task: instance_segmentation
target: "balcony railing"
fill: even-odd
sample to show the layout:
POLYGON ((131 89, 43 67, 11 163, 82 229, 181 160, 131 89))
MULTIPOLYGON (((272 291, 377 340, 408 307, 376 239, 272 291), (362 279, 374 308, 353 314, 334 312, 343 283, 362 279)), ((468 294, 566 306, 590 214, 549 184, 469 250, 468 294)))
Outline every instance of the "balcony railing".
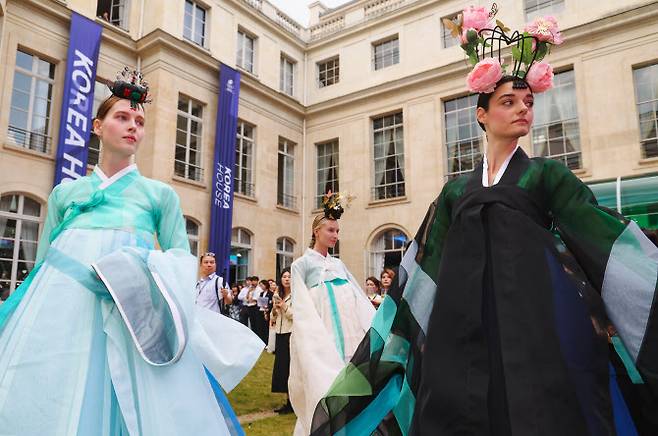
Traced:
POLYGON ((10 125, 8 129, 8 137, 10 141, 17 145, 27 149, 46 154, 50 154, 51 150, 51 137, 42 133, 27 130, 16 127, 10 125))
POLYGON ((405 186, 404 182, 398 182, 390 184, 381 185, 371 188, 371 197, 373 201, 391 199, 405 196, 405 186))
POLYGON ((234 180, 234 189, 236 193, 250 197, 254 197, 255 195, 254 185, 255 184, 240 180, 234 180))
POLYGON ((286 208, 291 209, 296 209, 296 197, 292 195, 281 193, 279 192, 277 195, 277 204, 286 208))

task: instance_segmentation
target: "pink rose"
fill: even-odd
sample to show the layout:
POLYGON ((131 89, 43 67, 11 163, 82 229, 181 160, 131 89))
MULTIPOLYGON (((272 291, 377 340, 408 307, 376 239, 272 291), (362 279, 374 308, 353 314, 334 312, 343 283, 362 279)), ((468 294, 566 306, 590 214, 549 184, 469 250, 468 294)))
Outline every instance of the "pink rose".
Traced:
POLYGON ((463 28, 462 33, 460 36, 460 40, 462 45, 468 43, 468 32, 471 31, 476 32, 476 36, 477 34, 477 30, 473 28, 463 28))
POLYGON ((490 21, 489 14, 488 10, 482 7, 469 6, 463 10, 462 14, 463 18, 462 25, 463 28, 472 28, 478 31, 488 26, 490 21))
POLYGON ((497 58, 485 58, 476 64, 471 72, 467 75, 467 84, 470 91, 478 93, 492 93, 495 89, 496 83, 502 78, 503 74, 502 68, 497 58))
POLYGON ((553 70, 549 63, 543 62, 537 62, 531 66, 525 77, 526 82, 529 84, 533 92, 537 93, 541 93, 550 89, 553 87, 553 70))
POLYGON ((557 20, 552 16, 543 17, 537 18, 531 23, 524 28, 524 31, 535 37, 540 41, 548 42, 555 45, 560 45, 563 41, 561 34, 558 27, 557 20))

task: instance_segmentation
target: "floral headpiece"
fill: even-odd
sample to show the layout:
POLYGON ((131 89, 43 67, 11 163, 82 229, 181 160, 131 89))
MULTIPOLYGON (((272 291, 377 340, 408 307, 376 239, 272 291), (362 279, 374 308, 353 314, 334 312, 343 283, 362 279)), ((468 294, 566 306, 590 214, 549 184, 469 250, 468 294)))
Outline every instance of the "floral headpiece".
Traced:
POLYGON ((340 218, 344 211, 343 204, 349 205, 353 198, 351 195, 346 197, 337 192, 333 194, 330 189, 323 199, 324 214, 325 218, 336 220, 340 219, 340 218))
POLYGON ((147 99, 149 87, 147 82, 143 80, 143 75, 136 70, 130 70, 130 68, 126 66, 122 71, 118 73, 116 79, 113 84, 108 86, 114 96, 121 98, 130 100, 131 104, 131 108, 136 109, 138 104, 150 103, 152 101, 147 99))
POLYGON ((509 35, 510 30, 499 20, 495 19, 495 27, 491 27, 498 9, 495 2, 489 12, 483 7, 468 6, 458 17, 456 23, 448 19, 443 20, 445 26, 450 29, 453 36, 460 38, 462 48, 468 56, 469 61, 474 67, 467 77, 467 83, 470 91, 478 93, 490 93, 494 91, 496 83, 506 74, 524 80, 534 92, 541 93, 553 87, 553 68, 542 60, 550 51, 551 45, 558 45, 563 42, 556 19, 551 16, 537 18, 531 23, 525 26, 523 32, 515 31, 509 35), (511 55, 512 64, 506 63, 502 56, 503 42, 507 46, 512 46, 511 55))

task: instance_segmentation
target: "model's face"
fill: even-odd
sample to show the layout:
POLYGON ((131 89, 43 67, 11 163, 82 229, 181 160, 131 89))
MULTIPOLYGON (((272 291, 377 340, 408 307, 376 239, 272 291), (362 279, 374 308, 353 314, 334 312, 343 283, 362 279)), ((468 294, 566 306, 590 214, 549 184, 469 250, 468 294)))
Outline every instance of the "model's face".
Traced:
POLYGON ((515 139, 524 136, 528 134, 534 118, 533 106, 534 102, 534 97, 530 89, 513 89, 513 82, 507 82, 497 87, 489 101, 489 109, 485 111, 483 108, 477 108, 476 114, 479 121, 485 125, 487 134, 492 137, 515 139))
POLYGON ((290 272, 286 271, 283 275, 282 273, 281 280, 282 286, 286 288, 289 288, 291 283, 291 276, 290 272))
POLYGON ((335 247, 335 246, 339 239, 339 225, 337 220, 325 220, 323 224, 318 228, 314 231, 316 242, 320 244, 320 246, 331 248, 335 247))
POLYGON ((207 276, 215 272, 216 270, 216 262, 214 257, 210 256, 206 256, 202 259, 201 266, 201 271, 203 276, 207 276))
POLYGON ((373 281, 371 280, 367 280, 366 283, 366 289, 368 293, 376 293, 377 289, 377 287, 373 281))
POLYGON ((94 132, 101 140, 103 147, 103 153, 110 153, 115 154, 121 157, 129 157, 135 154, 144 136, 144 125, 145 121, 144 112, 141 107, 131 108, 130 100, 121 99, 114 104, 102 120, 95 119, 93 124, 94 132))
POLYGON ((392 280, 392 279, 388 273, 383 273, 381 276, 381 283, 383 287, 388 288, 391 286, 392 280))

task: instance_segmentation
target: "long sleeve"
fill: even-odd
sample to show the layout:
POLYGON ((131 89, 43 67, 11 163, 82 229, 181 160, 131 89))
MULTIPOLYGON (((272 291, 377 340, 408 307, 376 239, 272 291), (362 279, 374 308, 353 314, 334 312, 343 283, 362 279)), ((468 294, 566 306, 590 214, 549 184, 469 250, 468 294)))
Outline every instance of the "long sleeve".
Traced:
POLYGON ((552 161, 546 163, 544 174, 544 187, 559 234, 576 258, 593 286, 600 291, 609 316, 645 381, 658 387, 658 318, 655 299, 658 270, 658 249, 642 232, 638 225, 613 211, 598 205, 590 189, 563 165, 552 161))
POLYGON ((161 208, 159 215, 157 231, 158 241, 163 250, 167 250, 171 248, 178 248, 190 251, 188 236, 186 230, 185 221, 181 211, 179 197, 173 189, 167 187, 163 193, 163 197, 160 202, 161 208))
POLYGON ((428 322, 437 291, 437 279, 445 237, 450 226, 450 205, 461 193, 464 179, 457 179, 446 184, 441 194, 431 205, 414 239, 404 255, 396 280, 376 312, 370 328, 350 362, 339 374, 316 408, 311 435, 332 434, 340 430, 370 435, 381 422, 392 433, 408 434, 410 428, 418 385, 411 380, 418 377, 422 363, 422 352, 426 336, 428 322), (358 418, 367 410, 370 415, 367 424, 358 418), (383 421, 385 416, 392 411, 396 419, 383 421))
POLYGON ((46 220, 40 237, 36 258, 36 262, 39 263, 43 258, 50 245, 50 237, 54 229, 62 222, 63 216, 63 208, 59 198, 59 194, 60 190, 58 185, 51 193, 48 200, 46 220))

